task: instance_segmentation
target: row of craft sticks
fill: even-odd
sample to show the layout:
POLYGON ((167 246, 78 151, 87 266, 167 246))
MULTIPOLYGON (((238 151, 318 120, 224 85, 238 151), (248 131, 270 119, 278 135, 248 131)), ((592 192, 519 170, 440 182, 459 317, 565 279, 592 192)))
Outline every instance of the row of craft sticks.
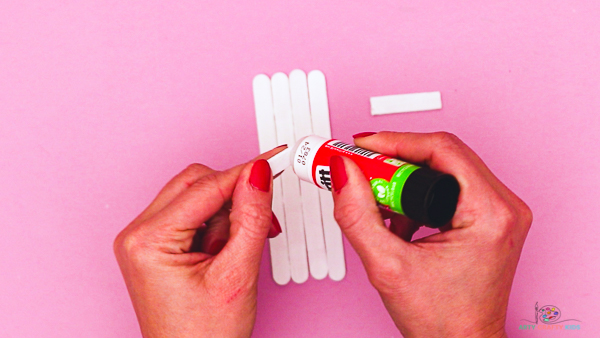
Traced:
MULTIPOLYGON (((283 233, 270 241, 270 249, 273 277, 276 283, 286 285, 290 279, 297 283, 304 283, 308 278, 309 273, 316 279, 322 279, 329 275, 332 280, 341 280, 345 275, 345 263, 341 231, 333 217, 333 202, 331 193, 320 189, 309 183, 300 181, 289 167, 274 181, 273 192, 273 210, 281 224, 283 233)), ((276 73, 270 78, 262 74, 255 76, 253 86, 260 152, 264 152, 280 144, 288 144, 291 148, 298 139, 314 133, 330 139, 331 135, 325 78, 321 71, 311 71, 308 76, 301 70, 293 70, 288 77, 283 73, 276 73)))

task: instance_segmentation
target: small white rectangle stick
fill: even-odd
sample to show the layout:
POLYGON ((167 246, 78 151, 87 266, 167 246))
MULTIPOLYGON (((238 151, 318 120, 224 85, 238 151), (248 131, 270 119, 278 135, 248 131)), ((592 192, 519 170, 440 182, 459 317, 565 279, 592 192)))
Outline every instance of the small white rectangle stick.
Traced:
POLYGON ((371 108, 371 115, 377 115, 424 111, 442 109, 441 92, 427 92, 425 93, 421 93, 403 94, 373 97, 370 98, 371 108))
MULTIPOLYGON (((255 77, 253 81, 253 91, 260 152, 263 153, 278 146, 277 139, 271 85, 271 80, 265 74, 260 74, 255 77)), ((285 285, 291 280, 291 270, 290 266, 286 227, 284 222, 280 222, 282 233, 278 236, 269 240, 272 270, 273 278, 278 285, 285 285)), ((284 212, 281 181, 276 179, 273 183, 273 197, 272 206, 274 214, 281 220, 284 220, 284 212)))

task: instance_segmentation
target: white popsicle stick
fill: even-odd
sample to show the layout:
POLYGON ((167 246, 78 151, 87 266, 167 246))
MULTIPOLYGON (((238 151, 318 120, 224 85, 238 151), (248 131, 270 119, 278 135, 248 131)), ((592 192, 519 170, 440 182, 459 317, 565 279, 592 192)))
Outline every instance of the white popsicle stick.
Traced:
POLYGON ((271 88, 271 82, 268 76, 260 74, 253 78, 253 91, 256 117, 258 133, 259 147, 261 153, 265 152, 278 146, 276 137, 275 120, 273 109, 273 104, 271 88))
MULTIPOLYGON (((333 280, 339 281, 345 277, 346 271, 343 242, 343 238, 339 227, 333 216, 333 200, 330 192, 323 190, 319 190, 324 236, 328 263, 329 277, 333 280)), ((315 70, 308 73, 308 84, 311 114, 313 130, 314 134, 327 138, 331 138, 331 132, 327 94, 325 76, 321 71, 315 70)))
MULTIPOLYGON (((269 78, 264 74, 260 74, 255 77, 253 81, 253 90, 260 152, 263 153, 274 148, 278 145, 277 141, 272 97, 271 82, 269 78)), ((291 275, 287 237, 285 222, 280 222, 282 233, 278 236, 269 240, 270 251, 273 279, 278 285, 285 285, 290 281, 291 275)), ((284 216, 281 181, 279 180, 273 180, 273 200, 272 205, 273 211, 279 220, 285 220, 284 216)))
POLYGON ((373 97, 370 98, 371 110, 372 115, 413 112, 442 109, 441 92, 427 92, 425 93, 419 93, 403 94, 383 96, 373 97))
POLYGON ((328 261, 329 277, 335 281, 340 281, 345 277, 346 271, 342 232, 334 217, 334 204, 331 192, 321 189, 319 189, 323 227, 328 261))
MULTIPOLYGON (((288 234, 288 244, 291 274, 292 280, 297 283, 304 283, 308 278, 308 267, 306 247, 299 180, 292 170, 287 169, 280 176, 282 184, 286 227, 288 234)), ((272 76, 271 81, 277 138, 278 143, 291 145, 295 142, 289 83, 288 77, 282 73, 277 73, 272 76)))
POLYGON ((316 135, 327 138, 331 138, 331 131, 326 84, 324 74, 320 71, 314 70, 308 73, 308 84, 313 131, 316 135))
MULTIPOLYGON (((327 258, 324 239, 318 188, 309 182, 299 181, 300 185, 303 215, 309 266, 311 275, 316 279, 322 279, 326 277, 328 272, 327 262, 327 258)), ((307 80, 306 74, 301 70, 293 70, 289 77, 294 128, 296 141, 302 137, 313 134, 309 103, 307 80)))

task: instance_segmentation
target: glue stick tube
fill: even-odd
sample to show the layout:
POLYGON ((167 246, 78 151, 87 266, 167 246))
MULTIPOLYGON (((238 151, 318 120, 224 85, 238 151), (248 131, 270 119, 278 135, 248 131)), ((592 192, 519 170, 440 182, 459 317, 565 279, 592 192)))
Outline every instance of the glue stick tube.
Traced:
POLYGON ((300 139, 291 150, 290 159, 293 170, 300 179, 310 182, 323 189, 332 190, 329 162, 332 156, 344 156, 354 160, 370 183, 374 195, 381 208, 404 215, 414 220, 433 228, 437 228, 446 224, 452 219, 456 209, 460 187, 454 176, 418 166, 333 139, 328 139, 313 135, 300 139))

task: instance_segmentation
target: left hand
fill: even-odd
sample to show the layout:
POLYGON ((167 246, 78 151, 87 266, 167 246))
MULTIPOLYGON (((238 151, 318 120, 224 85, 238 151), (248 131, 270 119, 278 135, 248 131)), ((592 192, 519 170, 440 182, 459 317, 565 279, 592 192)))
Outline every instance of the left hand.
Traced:
MULTIPOLYGON (((221 173, 199 164, 192 165, 174 178, 165 186, 150 206, 118 235, 114 243, 114 250, 128 289, 144 337, 231 337, 250 336, 255 321, 258 272, 264 244, 268 234, 272 236, 282 232, 271 210, 272 186, 272 174, 268 163, 263 159, 237 166, 221 173)), ((284 148, 277 148, 260 156, 266 159, 284 148)))

